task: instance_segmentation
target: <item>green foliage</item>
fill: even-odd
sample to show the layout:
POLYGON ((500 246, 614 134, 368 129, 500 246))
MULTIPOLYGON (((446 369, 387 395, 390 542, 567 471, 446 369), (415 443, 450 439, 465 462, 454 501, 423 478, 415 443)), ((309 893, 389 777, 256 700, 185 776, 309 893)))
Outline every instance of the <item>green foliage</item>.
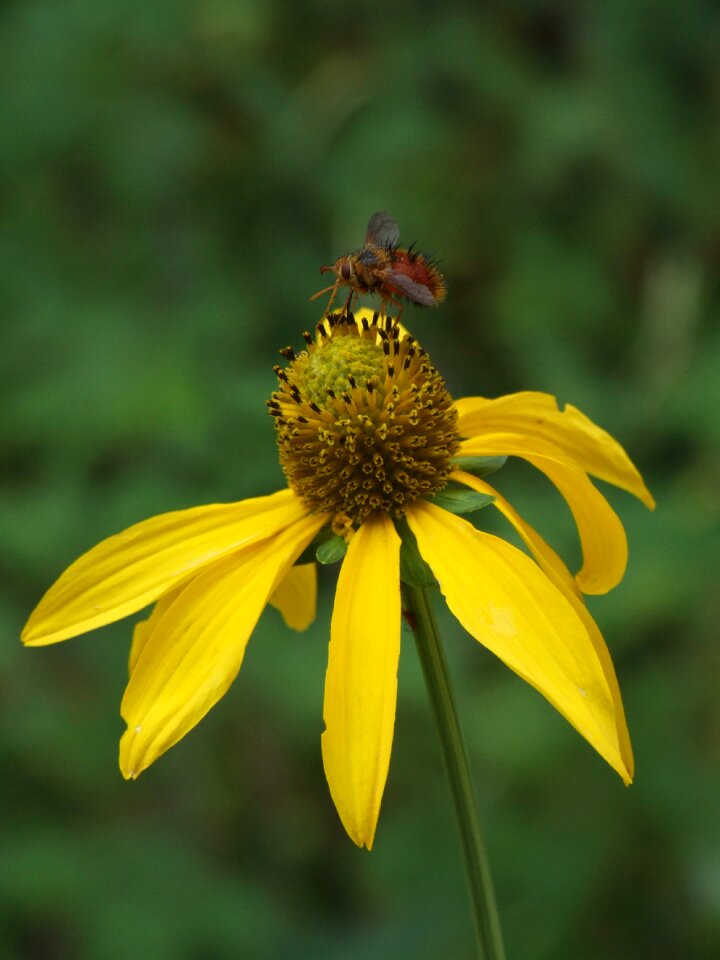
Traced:
MULTIPOLYGON (((122 782, 115 760, 131 622, 47 649, 22 652, 16 639, 24 618, 54 577, 80 552, 131 523, 161 511, 270 492, 284 485, 264 400, 273 390, 277 351, 318 320, 319 266, 360 243, 370 213, 387 208, 400 222, 402 240, 440 257, 450 293, 438 310, 407 309, 403 317, 457 396, 543 389, 578 407, 624 442, 660 505, 655 516, 615 490, 608 493, 629 530, 630 566, 622 587, 592 605, 615 659, 637 755, 637 783, 628 791, 546 703, 447 620, 443 622, 513 960, 598 960, 674 956, 710 960, 720 953, 720 863, 716 595, 720 399, 717 264, 720 193, 716 7, 707 1, 574 4, 528 0, 515 4, 283 3, 279 0, 9 1, 0 12, 3 228, 0 237, 2 316, 0 451, 0 721, 0 956, 9 960, 197 960, 470 958, 472 941, 455 830, 438 750, 410 637, 403 645, 396 741, 375 849, 369 857, 345 839, 324 785, 320 755, 322 694, 335 568, 321 569, 319 620, 304 636, 291 635, 274 609, 265 613, 233 690, 193 733, 132 785, 122 782)), ((576 569, 580 558, 568 511, 542 477, 512 460, 495 479, 499 488, 576 569)), ((472 522, 508 535, 495 511, 482 510, 472 522)))
POLYGON ((484 477, 496 472, 504 466, 507 461, 507 456, 465 456, 459 455, 453 458, 453 462, 457 467, 465 472, 472 474, 478 477, 484 477))
POLYGON ((405 583, 414 587, 437 587, 437 582, 435 577, 427 563, 423 559, 418 548, 416 539, 406 520, 402 519, 397 525, 398 531, 401 537, 400 564, 400 579, 405 583))
POLYGON ((429 499, 430 502, 454 514, 462 515, 475 512, 491 504, 496 499, 491 495, 483 494, 453 483, 449 483, 440 492, 429 499))
POLYGON ((342 559, 347 551, 347 542, 342 536, 334 535, 323 542, 318 546, 315 556, 318 562, 322 564, 327 565, 336 563, 342 559))

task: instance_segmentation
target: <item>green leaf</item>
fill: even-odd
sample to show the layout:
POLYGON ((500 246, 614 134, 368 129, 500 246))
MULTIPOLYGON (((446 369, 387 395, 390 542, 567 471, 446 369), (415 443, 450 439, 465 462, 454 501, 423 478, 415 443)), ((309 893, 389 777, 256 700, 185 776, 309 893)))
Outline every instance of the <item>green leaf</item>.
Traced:
POLYGON ((295 562, 295 565, 301 565, 313 562, 317 559, 316 555, 318 550, 325 542, 335 537, 329 525, 320 530, 295 562))
POLYGON ((400 580, 413 587, 437 587, 437 582, 430 568, 420 555, 415 537, 405 520, 403 519, 395 523, 401 539, 400 562, 400 580))
POLYGON ((479 477, 483 477, 491 474, 497 471, 503 467, 507 460, 507 456, 469 456, 467 457, 457 456, 452 458, 452 463, 456 468, 467 472, 479 477))
POLYGON ((464 514, 471 513, 485 507, 493 502, 495 498, 491 495, 481 493, 454 483, 449 483, 448 485, 432 497, 428 498, 429 502, 454 514, 464 514))
POLYGON ((347 541, 342 537, 334 534, 318 546, 316 550, 316 558, 318 562, 325 565, 335 563, 342 559, 347 551, 347 541))

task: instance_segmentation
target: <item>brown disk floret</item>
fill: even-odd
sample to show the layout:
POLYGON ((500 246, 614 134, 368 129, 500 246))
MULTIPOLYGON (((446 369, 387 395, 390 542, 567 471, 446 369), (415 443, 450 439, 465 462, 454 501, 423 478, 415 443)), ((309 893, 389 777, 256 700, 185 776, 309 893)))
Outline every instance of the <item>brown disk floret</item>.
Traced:
POLYGON ((290 487, 314 509, 333 515, 333 527, 338 531, 359 526, 372 511, 383 511, 399 518, 414 500, 432 495, 445 486, 451 469, 450 459, 458 451, 457 414, 443 380, 412 337, 403 333, 392 318, 356 321, 353 315, 336 313, 319 324, 317 339, 305 334, 307 349, 297 356, 290 347, 281 352, 289 362, 286 368, 275 367, 280 386, 268 403, 276 424, 281 463, 290 487))

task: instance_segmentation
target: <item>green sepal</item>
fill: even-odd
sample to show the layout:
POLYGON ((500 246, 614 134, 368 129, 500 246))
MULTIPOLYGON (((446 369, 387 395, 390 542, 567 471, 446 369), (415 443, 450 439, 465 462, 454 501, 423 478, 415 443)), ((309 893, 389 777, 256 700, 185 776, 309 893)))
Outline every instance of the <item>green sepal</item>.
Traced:
POLYGON ((412 587, 438 587, 437 581, 428 565, 421 556, 418 548, 416 539, 404 518, 396 522, 397 531, 401 538, 400 561, 400 580, 412 587))
POLYGON ((320 530, 315 536, 311 542, 303 551, 299 558, 296 560, 294 565, 301 565, 317 561, 316 555, 319 548, 327 541, 332 539, 336 536, 332 531, 329 525, 320 530))
POLYGON ((322 564, 326 565, 338 562, 345 556, 348 546, 347 541, 342 537, 334 534, 318 546, 315 553, 317 561, 322 564))
POLYGON ((457 515, 471 513, 487 506, 495 500, 494 496, 481 493, 451 482, 436 494, 428 499, 429 502, 450 512, 457 515))
POLYGON ((503 467, 507 460, 507 456, 454 456, 451 461, 454 467, 479 477, 483 477, 491 474, 497 471, 503 467))

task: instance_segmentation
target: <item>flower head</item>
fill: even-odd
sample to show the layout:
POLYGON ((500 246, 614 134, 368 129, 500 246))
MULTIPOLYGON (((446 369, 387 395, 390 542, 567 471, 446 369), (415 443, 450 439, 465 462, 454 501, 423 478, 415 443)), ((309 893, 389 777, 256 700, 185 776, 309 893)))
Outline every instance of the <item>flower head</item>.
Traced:
POLYGON ((366 316, 358 324, 352 315, 336 314, 320 325, 318 344, 308 335, 308 348, 298 358, 288 349, 289 369, 276 368, 281 386, 268 403, 276 422, 281 462, 290 487, 313 509, 332 516, 335 528, 355 530, 373 513, 381 512, 396 518, 403 515, 415 500, 433 495, 445 487, 453 467, 452 458, 458 451, 457 412, 443 381, 424 352, 409 335, 402 336, 398 324, 370 325, 366 316))
POLYGON ((290 627, 305 629, 315 613, 315 565, 302 562, 310 546, 323 560, 342 558, 334 602, 325 689, 322 753, 331 794, 346 830, 358 845, 372 846, 390 759, 396 704, 401 621, 401 582, 428 568, 462 627, 547 698, 628 783, 632 779, 633 759, 618 686, 608 650, 581 594, 606 592, 622 579, 627 559, 626 535, 617 516, 589 478, 589 474, 628 490, 652 508, 653 500, 620 444, 571 406, 561 410, 549 394, 520 393, 492 400, 476 397, 454 402, 424 350, 397 323, 364 314, 329 317, 299 355, 285 348, 286 368, 276 368, 280 386, 269 401, 288 487, 270 496, 162 514, 105 540, 71 565, 41 600, 22 633, 26 645, 49 644, 91 630, 155 604, 149 618, 136 625, 130 657, 130 678, 120 711, 128 726, 120 744, 122 775, 133 778, 185 735, 225 693, 241 666, 247 642, 266 604, 277 606, 290 627), (583 549, 583 566, 575 577, 547 543, 484 478, 499 458, 521 456, 542 471, 559 488, 574 516, 583 549), (501 512, 521 537, 531 556, 475 526, 458 514, 490 505, 501 512))

